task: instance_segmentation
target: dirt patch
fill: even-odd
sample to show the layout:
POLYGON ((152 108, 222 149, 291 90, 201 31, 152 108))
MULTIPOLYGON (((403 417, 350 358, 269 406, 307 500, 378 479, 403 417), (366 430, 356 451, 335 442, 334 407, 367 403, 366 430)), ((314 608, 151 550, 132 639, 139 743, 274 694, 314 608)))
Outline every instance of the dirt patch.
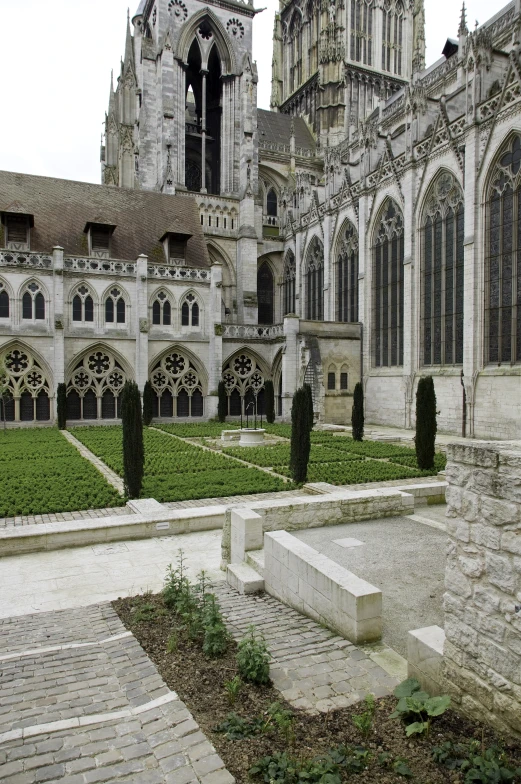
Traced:
MULTIPOLYGON (((365 738, 353 724, 353 716, 363 711, 363 705, 334 711, 326 715, 310 716, 291 707, 272 686, 257 687, 247 684, 243 685, 234 705, 230 705, 225 686, 237 673, 235 658, 236 644, 232 641, 224 658, 211 660, 205 657, 198 643, 191 640, 175 618, 164 606, 161 597, 147 595, 117 600, 112 604, 125 626, 133 633, 156 666, 167 685, 184 701, 203 731, 211 740, 227 767, 239 784, 263 779, 250 777, 248 771, 255 762, 265 756, 284 751, 299 759, 322 755, 341 744, 361 745, 370 752, 367 768, 357 774, 344 772, 344 782, 353 779, 372 784, 387 784, 406 780, 392 768, 397 760, 405 760, 411 774, 408 780, 424 784, 463 784, 465 776, 435 763, 432 758, 432 748, 445 742, 466 743, 474 739, 487 746, 499 743, 515 766, 521 766, 521 748, 499 738, 490 729, 469 721, 449 710, 434 723, 429 737, 406 738, 403 726, 399 720, 389 718, 396 705, 396 698, 377 699, 373 725, 365 738), (269 705, 278 701, 285 709, 292 710, 295 716, 293 726, 294 739, 289 745, 286 738, 270 721, 265 732, 239 740, 229 740, 215 729, 233 711, 245 720, 269 716, 269 705), (172 652, 167 651, 173 628, 176 636, 176 649, 172 652)), ((491 778, 482 781, 497 781, 491 778)))

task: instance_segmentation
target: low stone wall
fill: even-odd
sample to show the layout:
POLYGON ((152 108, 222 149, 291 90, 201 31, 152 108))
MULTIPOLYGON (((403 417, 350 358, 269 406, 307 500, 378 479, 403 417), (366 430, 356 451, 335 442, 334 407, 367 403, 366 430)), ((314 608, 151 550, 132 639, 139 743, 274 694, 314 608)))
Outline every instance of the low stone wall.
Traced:
POLYGON ((265 557, 264 584, 266 592, 295 609, 336 632, 353 643, 372 642, 380 639, 382 630, 382 594, 380 590, 353 574, 285 531, 277 531, 264 535, 264 553, 265 557))
MULTIPOLYGON (((325 495, 309 496, 289 500, 281 499, 255 502, 247 505, 247 509, 254 511, 262 520, 262 532, 302 530, 310 528, 354 522, 391 516, 402 516, 414 513, 414 499, 412 495, 399 490, 386 488, 358 492, 342 490, 325 495)), ((241 507, 226 510, 222 541, 222 561, 221 565, 224 570, 231 561, 231 537, 232 511, 237 512, 241 507)))
POLYGON ((442 673, 446 686, 464 713, 492 724, 501 731, 507 731, 521 737, 521 442, 475 442, 471 445, 453 444, 447 448, 447 529, 449 540, 445 585, 445 639, 442 673))

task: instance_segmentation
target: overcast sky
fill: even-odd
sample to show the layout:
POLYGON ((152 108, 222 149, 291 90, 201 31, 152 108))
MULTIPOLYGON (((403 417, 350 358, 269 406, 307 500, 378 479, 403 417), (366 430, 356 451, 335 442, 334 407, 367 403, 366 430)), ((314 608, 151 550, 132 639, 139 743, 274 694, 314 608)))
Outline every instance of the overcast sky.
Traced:
MULTIPOLYGON (((0 0, 0 8, 3 31, 0 53, 0 71, 2 78, 3 109, 0 124, 0 169, 95 182, 100 180, 99 150, 103 119, 108 100, 111 68, 117 73, 124 46, 128 0, 0 0)), ((256 4, 267 9, 257 16, 254 23, 254 57, 257 61, 259 74, 259 107, 269 108, 272 51, 271 40, 274 14, 279 0, 257 0, 256 4)), ((438 59, 446 37, 456 37, 460 13, 458 0, 426 0, 427 64, 438 59)), ((467 0, 469 27, 473 28, 475 19, 482 23, 506 4, 500 0, 467 0)), ((135 12, 139 0, 132 0, 131 14, 135 12)))

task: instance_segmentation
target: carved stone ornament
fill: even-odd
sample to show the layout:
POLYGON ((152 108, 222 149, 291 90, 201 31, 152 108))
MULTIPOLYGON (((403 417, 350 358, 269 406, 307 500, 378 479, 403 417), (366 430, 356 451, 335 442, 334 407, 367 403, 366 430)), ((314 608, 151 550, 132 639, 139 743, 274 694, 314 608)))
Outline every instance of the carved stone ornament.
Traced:
POLYGON ((215 324, 214 327, 214 332, 215 336, 222 336, 223 334, 223 325, 221 324, 215 324))
POLYGON ((55 329, 58 330, 63 330, 64 328, 63 318, 61 317, 57 317, 55 320, 55 329))
POLYGON ((139 321, 139 329, 141 333, 148 333, 149 329, 149 323, 147 318, 141 318, 139 321))

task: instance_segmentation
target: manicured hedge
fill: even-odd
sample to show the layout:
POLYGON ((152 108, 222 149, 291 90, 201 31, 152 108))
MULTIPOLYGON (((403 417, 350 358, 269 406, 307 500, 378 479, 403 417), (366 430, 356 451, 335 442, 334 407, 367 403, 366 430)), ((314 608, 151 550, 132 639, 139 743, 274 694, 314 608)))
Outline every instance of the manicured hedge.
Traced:
POLYGON ((212 421, 197 423, 188 423, 154 424, 154 427, 176 435, 181 438, 194 438, 198 437, 219 438, 223 430, 231 430, 240 428, 240 424, 227 422, 223 423, 212 421))
POLYGON ((45 514, 120 506, 124 504, 124 500, 91 463, 81 456, 78 451, 58 430, 47 428, 33 429, 11 429, 0 433, 0 517, 45 514))
MULTIPOLYGON (((308 482, 326 482, 336 485, 344 485, 404 479, 418 477, 425 475, 420 471, 390 463, 372 460, 359 460, 346 462, 324 463, 313 463, 308 465, 308 482)), ((289 467, 281 467, 277 471, 286 476, 291 476, 289 467)))
MULTIPOLYGON (((290 456, 290 446, 283 443, 272 446, 258 447, 234 447, 226 448, 224 452, 259 466, 268 467, 274 467, 288 465, 290 456)), ((349 460, 359 460, 363 459, 360 455, 343 453, 339 450, 335 450, 319 444, 313 444, 311 448, 310 458, 309 463, 322 462, 337 462, 349 460)))

